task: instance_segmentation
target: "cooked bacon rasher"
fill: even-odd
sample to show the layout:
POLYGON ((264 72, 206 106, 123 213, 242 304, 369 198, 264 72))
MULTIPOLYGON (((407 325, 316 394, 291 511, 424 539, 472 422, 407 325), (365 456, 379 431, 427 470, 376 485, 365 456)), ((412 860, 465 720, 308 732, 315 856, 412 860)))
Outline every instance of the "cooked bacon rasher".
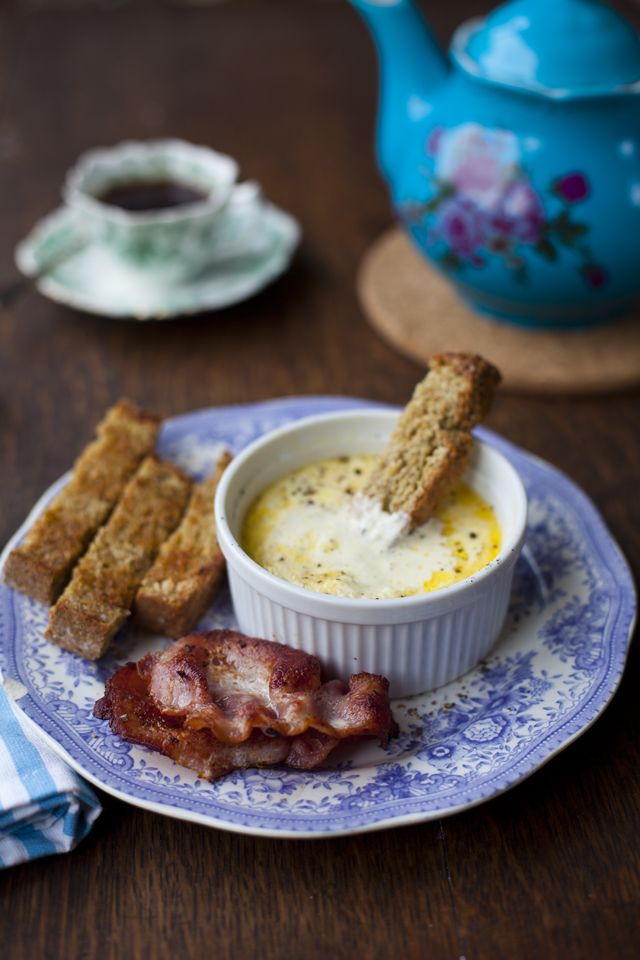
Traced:
POLYGON ((95 704, 94 716, 109 721, 113 732, 130 742, 147 746, 196 771, 199 776, 212 780, 235 769, 283 763, 301 769, 311 769, 323 760, 337 743, 378 738, 385 748, 396 727, 391 714, 387 679, 363 672, 352 676, 348 687, 339 680, 321 683, 319 662, 313 656, 278 643, 247 637, 232 630, 198 632, 169 645, 161 654, 148 654, 139 661, 121 666, 107 682, 105 696, 95 704))

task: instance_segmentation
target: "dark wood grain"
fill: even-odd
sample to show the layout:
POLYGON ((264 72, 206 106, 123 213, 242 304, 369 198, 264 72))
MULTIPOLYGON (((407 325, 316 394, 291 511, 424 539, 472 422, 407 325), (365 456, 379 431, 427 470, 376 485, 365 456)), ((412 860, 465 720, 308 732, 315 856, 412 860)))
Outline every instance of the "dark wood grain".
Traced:
MULTIPOLYGON (((257 178, 274 201, 300 218, 305 237, 290 272, 256 298, 225 311, 164 323, 115 322, 74 312, 33 295, 0 317, 0 537, 6 542, 40 493, 69 466, 108 404, 124 394, 167 416, 206 406, 298 394, 346 394, 404 403, 422 370, 393 353, 370 329, 358 308, 353 281, 363 251, 392 220, 372 152, 376 81, 374 53, 361 23, 344 2, 238 2, 204 8, 141 5, 0 12, 0 272, 12 275, 12 247, 57 201, 64 172, 83 148, 131 138, 173 135, 214 146, 239 158, 243 176, 257 178)), ((89 837, 70 855, 45 859, 0 872, 0 954, 8 960, 136 960, 180 958, 327 960, 403 958, 407 960, 555 960, 635 960, 640 953, 640 837, 639 656, 633 646, 626 673, 611 706, 588 732, 531 778, 501 797, 450 819, 363 836, 318 841, 258 840, 148 814, 104 795, 105 811, 89 837)), ((637 573, 640 569, 640 396, 570 399, 500 395, 487 425, 563 469, 592 496, 637 573)), ((489 7, 473 0, 445 5, 423 2, 443 43, 460 20, 489 7)))

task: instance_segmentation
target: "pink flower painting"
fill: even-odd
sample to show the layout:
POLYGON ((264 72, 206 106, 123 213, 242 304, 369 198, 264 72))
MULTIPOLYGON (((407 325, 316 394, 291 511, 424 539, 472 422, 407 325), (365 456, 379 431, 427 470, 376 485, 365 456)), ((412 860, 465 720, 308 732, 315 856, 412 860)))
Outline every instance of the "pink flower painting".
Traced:
POLYGON ((529 183, 521 180, 510 185, 502 199, 501 215, 501 226, 503 231, 521 243, 536 244, 541 237, 545 220, 545 213, 539 196, 529 183))
POLYGON ((465 123, 458 127, 443 132, 438 143, 438 149, 435 159, 435 176, 438 181, 452 185, 457 194, 471 201, 481 210, 488 213, 496 211, 501 204, 504 193, 517 178, 520 156, 518 141, 514 134, 508 131, 486 129, 475 123, 465 123))
POLYGON ((466 259, 478 267, 485 262, 475 253, 483 244, 486 231, 485 217, 471 201, 464 197, 455 196, 444 201, 439 212, 439 230, 442 237, 449 246, 461 259, 466 259))
POLYGON ((549 262, 557 261, 559 247, 568 249, 578 260, 578 269, 585 283, 592 289, 598 289, 608 282, 605 271, 594 262, 585 240, 589 227, 573 219, 573 207, 590 196, 589 182, 582 173, 575 171, 556 178, 549 187, 549 193, 561 207, 554 217, 548 218, 540 195, 533 186, 522 164, 522 153, 519 138, 511 131, 484 127, 473 121, 448 129, 440 126, 431 131, 425 145, 425 153, 432 159, 433 169, 428 174, 432 187, 432 198, 426 203, 405 203, 399 213, 408 225, 426 229, 428 245, 445 250, 440 260, 445 267, 456 270, 469 266, 480 268, 486 264, 488 256, 499 256, 518 281, 527 282, 526 255, 528 248, 549 262))

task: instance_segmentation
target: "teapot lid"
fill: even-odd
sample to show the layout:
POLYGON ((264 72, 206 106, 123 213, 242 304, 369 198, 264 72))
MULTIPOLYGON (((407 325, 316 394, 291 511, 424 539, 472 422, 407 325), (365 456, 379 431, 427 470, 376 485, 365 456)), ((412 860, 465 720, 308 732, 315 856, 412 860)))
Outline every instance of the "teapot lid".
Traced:
POLYGON ((559 99, 566 99, 607 94, 640 92, 640 37, 626 20, 599 0, 512 0, 498 8, 485 18, 468 21, 458 28, 452 41, 451 53, 455 61, 467 72, 482 79, 559 99))

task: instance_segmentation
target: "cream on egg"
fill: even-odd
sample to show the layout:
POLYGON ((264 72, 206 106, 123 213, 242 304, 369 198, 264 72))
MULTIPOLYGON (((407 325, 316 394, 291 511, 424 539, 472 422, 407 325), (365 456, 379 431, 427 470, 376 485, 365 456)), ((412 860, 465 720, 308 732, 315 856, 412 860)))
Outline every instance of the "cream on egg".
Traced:
POLYGON ((358 495, 377 458, 370 456, 351 456, 321 460, 291 472, 270 485, 252 504, 243 523, 242 546, 249 556, 272 574, 292 583, 326 594, 355 598, 395 598, 427 593, 468 577, 494 559, 500 548, 500 531, 493 510, 473 489, 459 482, 436 513, 427 523, 408 534, 402 533, 404 517, 385 514, 382 518, 358 495))

